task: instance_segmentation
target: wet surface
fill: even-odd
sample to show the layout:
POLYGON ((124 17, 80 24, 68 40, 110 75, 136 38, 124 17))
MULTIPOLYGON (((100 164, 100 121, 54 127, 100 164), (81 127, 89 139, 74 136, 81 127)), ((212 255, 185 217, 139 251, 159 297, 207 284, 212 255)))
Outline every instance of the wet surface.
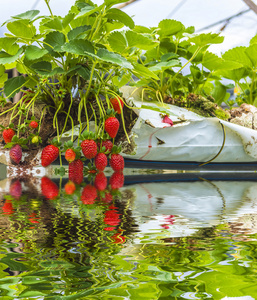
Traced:
POLYGON ((255 173, 241 174, 224 173, 172 174, 119 174, 119 186, 113 184, 113 174, 106 174, 108 186, 102 189, 92 180, 85 178, 81 185, 71 185, 67 178, 54 177, 5 177, 4 168, 0 165, 0 299, 6 300, 13 299, 133 299, 231 299, 257 299, 256 281, 257 211, 257 178, 255 173))

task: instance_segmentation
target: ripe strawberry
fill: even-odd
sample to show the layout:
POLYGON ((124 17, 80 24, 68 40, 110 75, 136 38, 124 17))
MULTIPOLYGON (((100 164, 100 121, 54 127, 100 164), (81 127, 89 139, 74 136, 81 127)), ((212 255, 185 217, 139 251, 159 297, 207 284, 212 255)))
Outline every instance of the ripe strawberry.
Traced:
POLYGON ((102 154, 101 152, 97 154, 95 158, 95 165, 96 169, 100 171, 104 171, 104 170, 108 163, 107 157, 103 152, 102 154))
POLYGON ((59 148, 53 145, 47 145, 43 150, 41 156, 41 163, 43 167, 45 167, 49 165, 57 159, 59 155, 59 148))
POLYGON ((65 154, 65 158, 69 163, 75 160, 76 156, 76 154, 74 150, 70 148, 66 150, 65 154))
POLYGON ((104 127, 106 132, 108 133, 111 138, 115 138, 118 132, 119 126, 120 125, 118 119, 114 117, 110 117, 105 120, 105 122, 104 127))
POLYGON ((76 187, 73 181, 70 181, 66 183, 64 187, 66 194, 71 195, 75 192, 76 188, 76 187))
POLYGON ((69 164, 69 168, 68 172, 69 176, 69 180, 73 181, 76 184, 81 184, 83 181, 84 176, 83 174, 83 170, 84 164, 83 166, 83 161, 79 159, 75 160, 69 164))
POLYGON ((105 147, 105 152, 110 153, 112 149, 113 145, 112 141, 108 140, 106 140, 102 142, 102 147, 105 147))
POLYGON ((114 172, 110 178, 109 182, 111 186, 112 189, 117 189, 121 188, 124 184, 124 174, 121 172, 114 172))
POLYGON ((97 145, 95 141, 91 139, 86 139, 81 142, 81 148, 84 155, 87 159, 91 159, 95 157, 97 153, 97 145))
POLYGON ((121 112, 123 108, 124 104, 121 98, 120 97, 118 98, 110 98, 110 101, 112 105, 114 110, 119 114, 121 114, 121 112))
POLYGON ((17 144, 11 148, 9 153, 10 157, 11 160, 13 164, 19 164, 21 160, 22 156, 22 149, 20 145, 17 144))
POLYGON ((38 127, 38 123, 36 121, 32 120, 29 124, 30 128, 34 129, 38 127))
POLYGON ((7 128, 9 129, 4 129, 2 135, 5 142, 6 143, 10 143, 12 139, 15 134, 15 131, 11 128, 7 128))
POLYGON ((111 167, 114 171, 122 171, 124 168, 124 158, 119 154, 113 154, 115 153, 111 154, 111 159, 110 157, 109 163, 111 167))
POLYGON ((41 178, 41 191, 44 196, 48 199, 50 200, 54 199, 58 196, 59 192, 59 189, 57 185, 50 179, 47 177, 45 176, 41 178))
POLYGON ((97 191, 95 187, 89 184, 85 186, 82 192, 81 196, 81 200, 83 204, 94 204, 95 200, 97 197, 97 191))
POLYGON ((12 196, 16 199, 19 199, 21 197, 22 193, 22 186, 19 180, 18 179, 14 181, 13 181, 10 186, 9 191, 12 196))
POLYGON ((3 214, 6 215, 10 215, 14 213, 14 211, 11 200, 6 200, 6 201, 2 207, 3 214))
POLYGON ((102 191, 106 189, 107 185, 107 179, 104 173, 102 172, 101 172, 97 174, 95 178, 94 184, 96 188, 98 191, 102 191))

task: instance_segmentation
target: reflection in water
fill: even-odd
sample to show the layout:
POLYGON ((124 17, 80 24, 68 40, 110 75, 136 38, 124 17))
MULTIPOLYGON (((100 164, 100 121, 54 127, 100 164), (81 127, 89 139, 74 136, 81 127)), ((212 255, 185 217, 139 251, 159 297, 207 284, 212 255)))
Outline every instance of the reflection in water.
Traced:
POLYGON ((4 179, 0 183, 0 197, 1 201, 0 218, 0 275, 0 294, 2 299, 133 299, 230 299, 227 297, 242 297, 241 299, 257 299, 256 282, 256 241, 257 181, 181 181, 150 183, 142 182, 124 186, 124 174, 114 173, 109 179, 103 174, 92 180, 85 180, 79 185, 67 179, 29 178, 4 179))

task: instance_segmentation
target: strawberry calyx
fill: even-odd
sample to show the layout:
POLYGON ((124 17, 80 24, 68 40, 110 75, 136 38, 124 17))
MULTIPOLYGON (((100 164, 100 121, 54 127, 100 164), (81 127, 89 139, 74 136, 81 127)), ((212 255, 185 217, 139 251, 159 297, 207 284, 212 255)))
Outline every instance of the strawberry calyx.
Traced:
POLYGON ((11 142, 8 143, 3 147, 9 149, 16 145, 20 145, 23 149, 28 149, 27 143, 28 145, 28 139, 26 138, 18 138, 18 136, 16 135, 14 135, 11 142))

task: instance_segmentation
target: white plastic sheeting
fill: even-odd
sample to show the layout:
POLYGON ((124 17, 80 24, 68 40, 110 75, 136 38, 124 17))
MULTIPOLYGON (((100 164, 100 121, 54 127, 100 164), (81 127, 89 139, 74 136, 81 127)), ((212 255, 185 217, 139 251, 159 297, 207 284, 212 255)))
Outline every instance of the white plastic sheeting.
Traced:
POLYGON ((141 102, 139 92, 132 93, 131 87, 125 87, 122 91, 125 98, 128 104, 135 107, 135 111, 138 115, 138 119, 133 127, 130 137, 135 146, 131 153, 122 153, 124 157, 140 160, 182 162, 206 162, 216 158, 211 162, 250 162, 257 161, 257 131, 224 121, 217 118, 205 118, 187 110, 176 106, 167 104, 163 107, 161 103, 141 102), (153 110, 157 108, 168 114, 170 119, 174 122, 173 126, 162 122, 160 111, 153 110), (220 155, 216 156, 220 151, 220 155), (144 108, 141 107, 143 103, 144 108))

